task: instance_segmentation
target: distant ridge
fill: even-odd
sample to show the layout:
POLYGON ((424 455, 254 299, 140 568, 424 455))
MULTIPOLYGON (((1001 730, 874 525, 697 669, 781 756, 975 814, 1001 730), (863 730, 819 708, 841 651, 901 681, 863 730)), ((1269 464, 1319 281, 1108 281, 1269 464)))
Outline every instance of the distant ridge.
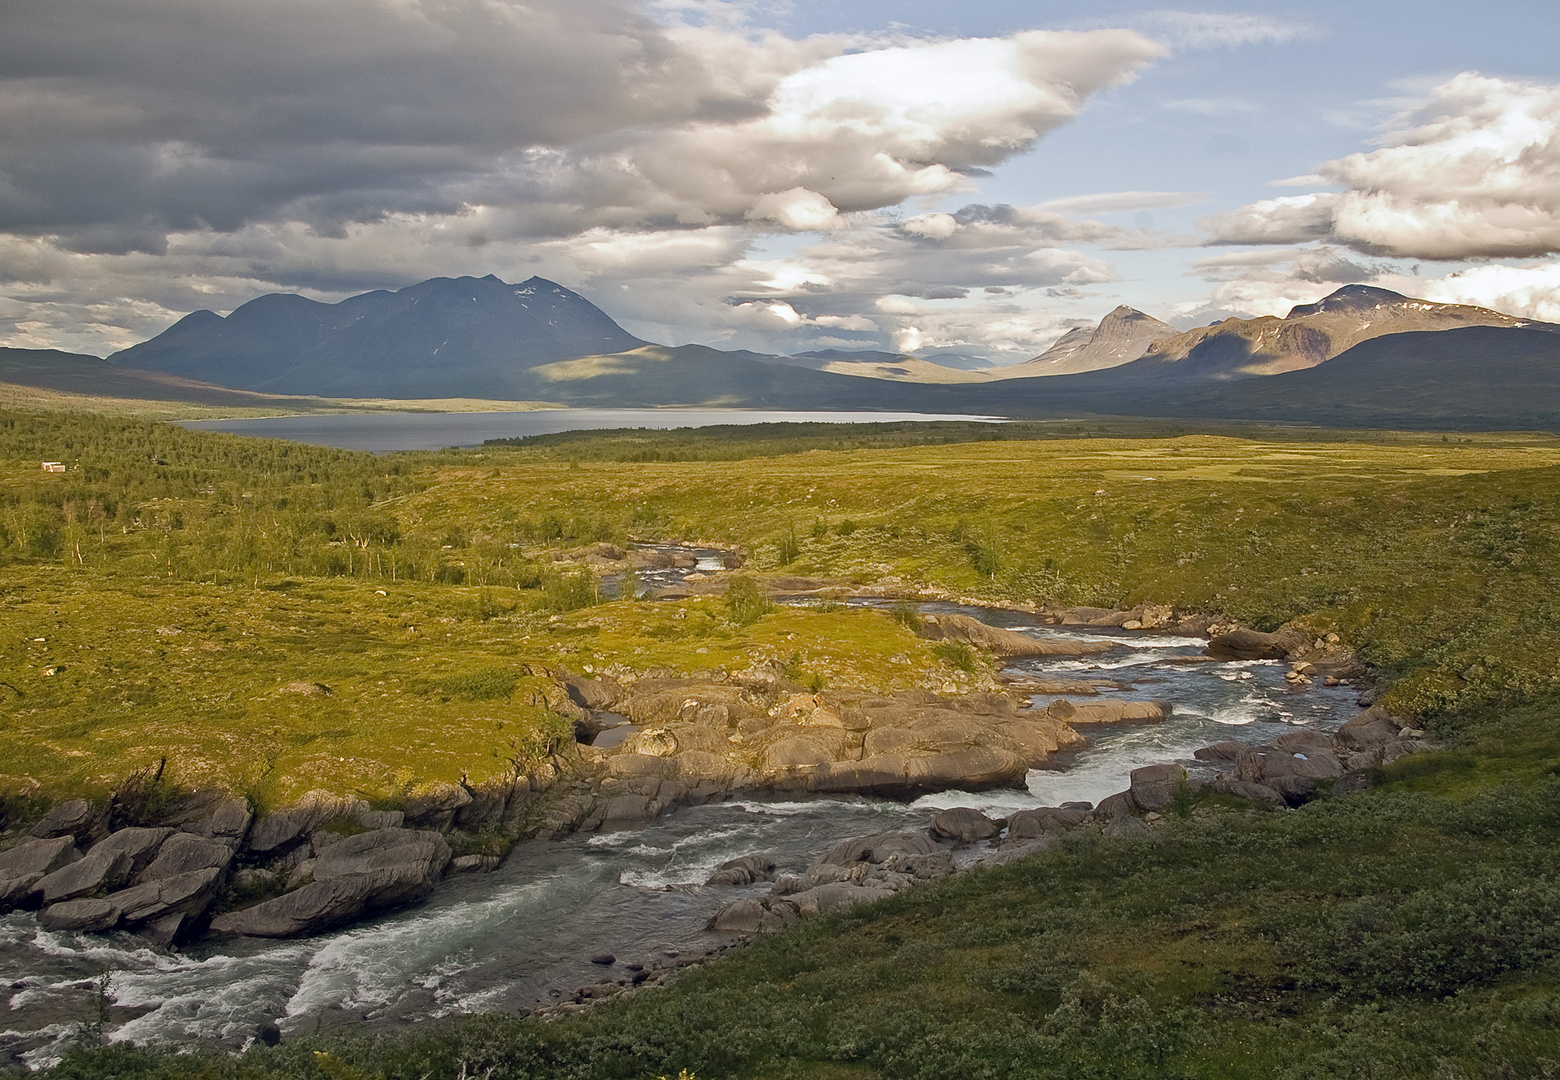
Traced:
POLYGON ((645 345, 579 294, 538 276, 514 286, 491 275, 486 277, 436 278, 393 292, 376 290, 330 305, 292 294, 267 294, 243 305, 224 318, 209 311, 195 311, 155 338, 110 356, 110 362, 243 389, 275 393, 355 397, 526 397, 524 372, 540 364, 632 349, 645 345))
POLYGON ((1076 374, 1105 369, 1128 363, 1140 357, 1154 342, 1176 336, 1177 332, 1172 326, 1123 304, 1108 313, 1095 328, 1079 327, 1067 332, 1045 352, 1026 362, 1003 370, 1003 378, 1076 374))
POLYGON ((1231 318, 1153 343, 1136 362, 1112 370, 1111 376, 1128 380, 1219 379, 1272 375, 1315 367, 1372 338, 1393 334, 1440 331, 1472 326, 1555 328, 1477 306, 1436 303, 1369 286, 1353 284, 1340 288, 1317 303, 1295 306, 1286 317, 1231 318))

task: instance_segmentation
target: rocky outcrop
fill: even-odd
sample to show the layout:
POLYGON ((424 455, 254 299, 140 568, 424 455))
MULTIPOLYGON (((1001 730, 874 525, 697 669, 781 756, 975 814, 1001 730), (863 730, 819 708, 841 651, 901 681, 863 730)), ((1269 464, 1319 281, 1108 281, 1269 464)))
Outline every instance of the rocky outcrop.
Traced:
POLYGON ((1072 727, 1131 724, 1150 724, 1162 722, 1172 711, 1171 703, 1163 701, 1136 702, 1112 699, 1104 699, 1079 702, 1060 699, 1051 703, 1046 710, 1047 715, 1072 727))
POLYGON ((1077 657, 1100 654, 1120 649, 1119 643, 1107 641, 1087 641, 1059 638, 1036 638, 1014 631, 991 626, 969 616, 956 614, 922 616, 922 632, 929 638, 961 642, 983 649, 1001 657, 1077 657))
POLYGON ((444 837, 436 832, 399 829, 383 829, 346 837, 300 867, 308 883, 292 891, 242 910, 221 914, 210 924, 214 933, 237 936, 290 937, 316 933, 380 909, 399 906, 426 898, 452 857, 444 837))
POLYGON ((30 836, 41 838, 54 838, 67 837, 84 844, 105 834, 107 830, 104 812, 85 799, 80 798, 56 804, 30 830, 30 836))
POLYGON ((772 880, 776 867, 774 860, 762 855, 747 855, 726 862, 705 882, 707 886, 727 885, 732 886, 743 886, 772 880))
POLYGON ((1307 653, 1312 645, 1312 639, 1307 635, 1292 630, 1268 633, 1242 628, 1217 634, 1211 638, 1207 650, 1207 655, 1224 660, 1279 660, 1299 657, 1307 653))
POLYGON ((962 844, 969 844, 988 839, 998 835, 1006 823, 988 818, 978 811, 970 808, 950 808, 938 812, 931 821, 929 828, 932 837, 962 844))
POLYGON ((1403 756, 1429 748, 1421 733, 1407 728, 1404 721, 1375 706, 1359 714, 1330 735, 1299 728, 1284 735, 1269 746, 1251 746, 1227 741, 1199 749, 1194 754, 1199 760, 1224 762, 1234 766, 1211 781, 1212 790, 1231 796, 1278 805, 1296 806, 1312 798, 1323 784, 1357 777, 1403 756))
POLYGON ((900 798, 954 788, 969 790, 1021 785, 1027 771, 1086 743, 1066 722, 1044 712, 1022 709, 1013 694, 986 692, 941 696, 920 689, 887 696, 857 691, 806 692, 760 673, 742 673, 725 682, 690 679, 640 679, 614 705, 640 727, 637 734, 611 750, 593 753, 603 772, 591 811, 581 819, 584 828, 618 828, 643 822, 671 807, 746 793, 868 794, 900 798))

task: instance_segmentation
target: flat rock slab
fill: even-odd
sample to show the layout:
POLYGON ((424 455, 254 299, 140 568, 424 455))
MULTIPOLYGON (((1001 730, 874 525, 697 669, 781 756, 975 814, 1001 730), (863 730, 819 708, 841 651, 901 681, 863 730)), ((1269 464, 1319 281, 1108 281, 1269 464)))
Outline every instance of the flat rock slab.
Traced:
POLYGON ((49 874, 40 880, 36 886, 45 904, 52 904, 84 897, 96 892, 114 890, 129 878, 132 865, 130 856, 122 851, 111 851, 100 854, 94 852, 79 860, 49 874))
POLYGON ((100 817, 96 809, 85 799, 74 799, 59 804, 50 809, 30 830, 30 835, 42 838, 53 838, 69 836, 77 838, 87 836, 99 825, 100 817))
POLYGON ((91 854, 96 855, 111 852, 124 852, 131 860, 133 872, 139 872, 152 862, 163 843, 175 831, 170 828, 131 827, 114 832, 91 848, 91 854))
POLYGON ((137 877, 138 882, 154 881, 171 878, 193 871, 211 868, 224 869, 233 858, 233 849, 221 840, 207 838, 191 833, 177 833, 167 839, 162 845, 155 858, 137 877))
POLYGON ((39 922, 46 929, 57 931, 98 932, 110 929, 118 922, 121 914, 120 909, 110 900, 103 898, 69 900, 53 904, 45 908, 39 915, 39 922))
POLYGON ((20 876, 30 874, 48 874, 82 858, 71 835, 53 838, 25 839, 10 850, 0 853, 0 875, 20 876))

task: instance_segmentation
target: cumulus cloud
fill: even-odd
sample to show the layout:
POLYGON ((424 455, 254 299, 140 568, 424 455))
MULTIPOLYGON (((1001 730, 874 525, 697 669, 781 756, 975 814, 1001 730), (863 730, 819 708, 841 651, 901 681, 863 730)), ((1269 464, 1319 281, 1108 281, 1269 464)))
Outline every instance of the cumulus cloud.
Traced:
POLYGON ((1435 88, 1421 105, 1396 117, 1384 146, 1325 163, 1316 170, 1319 178, 1343 190, 1263 201, 1205 221, 1213 243, 1246 244, 1290 243, 1323 237, 1367 253, 1436 260, 1537 257, 1560 252, 1560 84, 1516 81, 1463 73, 1435 88))
POLYGON ((1132 29, 1028 33, 943 41, 827 35, 797 40, 749 24, 755 5, 711 0, 271 0, 14 0, 0 41, 0 309, 0 340, 107 351, 144 338, 195 306, 226 310, 263 291, 305 290, 324 300, 446 273, 548 274, 608 292, 602 304, 640 327, 698 327, 736 334, 755 324, 869 334, 876 295, 952 297, 983 288, 1031 289, 1111 275, 1097 259, 1051 249, 1066 243, 1150 244, 1149 237, 1046 211, 984 206, 898 221, 895 208, 911 198, 948 194, 1077 117, 1091 96, 1127 81, 1166 50, 1132 29), (747 259, 761 237, 822 232, 838 237, 836 246, 781 267, 747 259), (642 278, 660 274, 691 297, 671 306, 642 278), (831 308, 816 300, 826 281, 847 295, 831 308))

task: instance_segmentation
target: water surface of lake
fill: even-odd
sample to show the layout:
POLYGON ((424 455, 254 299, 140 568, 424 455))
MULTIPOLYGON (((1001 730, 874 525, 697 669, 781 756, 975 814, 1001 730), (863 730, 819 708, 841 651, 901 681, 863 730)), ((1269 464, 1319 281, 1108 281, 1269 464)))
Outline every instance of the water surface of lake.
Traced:
POLYGON ((248 419, 189 421, 182 425, 190 429, 290 440, 306 443, 377 452, 476 446, 487 440, 591 429, 636 428, 663 429, 735 424, 794 423, 881 423, 911 421, 971 421, 1002 422, 1002 418, 960 414, 929 414, 912 412, 774 411, 728 409, 551 409, 509 412, 320 414, 248 419))

